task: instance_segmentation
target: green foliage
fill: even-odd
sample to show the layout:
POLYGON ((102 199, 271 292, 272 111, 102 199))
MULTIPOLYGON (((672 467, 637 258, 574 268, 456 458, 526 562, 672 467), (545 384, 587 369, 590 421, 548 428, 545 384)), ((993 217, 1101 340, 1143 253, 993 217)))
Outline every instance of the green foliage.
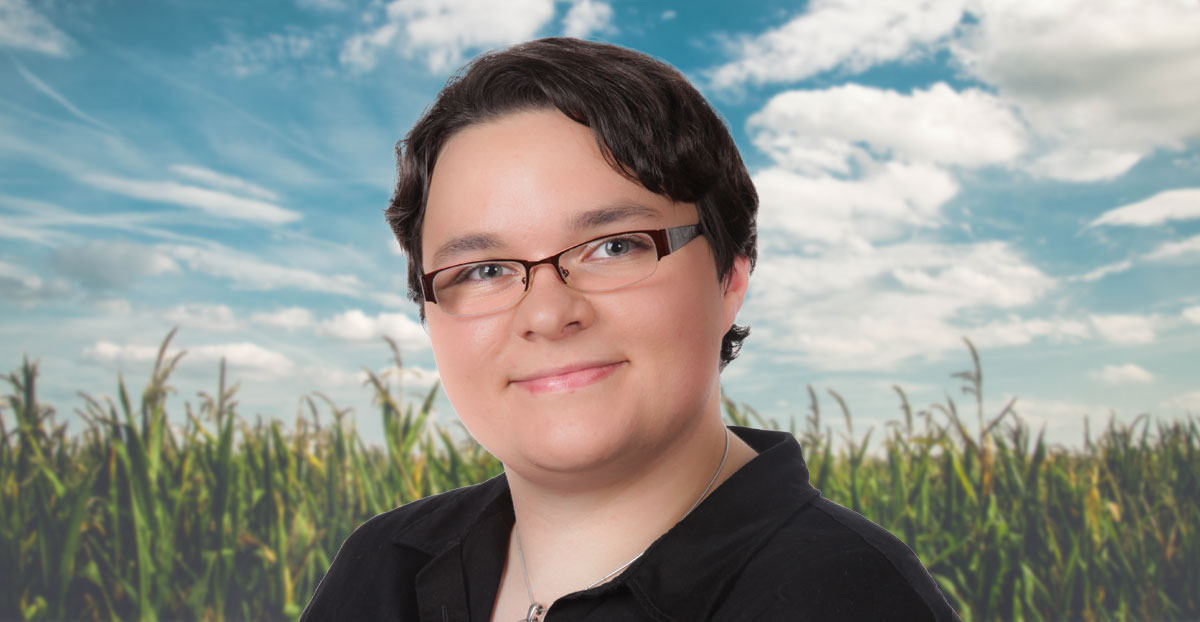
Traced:
POLYGON ((12 432, 0 427, 0 599, 0 619, 278 620, 296 618, 345 537, 364 519, 417 498, 477 482, 500 472, 500 464, 478 446, 455 443, 445 429, 426 425, 437 388, 419 405, 401 405, 399 394, 386 380, 368 372, 387 432, 384 447, 368 447, 350 426, 345 412, 318 395, 326 410, 322 426, 322 404, 307 398, 308 413, 289 431, 278 421, 249 423, 236 414, 235 387, 227 386, 222 364, 216 394, 204 395, 196 412, 189 403, 183 427, 170 426, 165 408, 169 376, 182 354, 166 359, 167 337, 137 408, 120 380, 116 402, 83 396, 86 430, 73 439, 54 420, 54 411, 36 402, 36 364, 27 362, 7 379, 14 390, 7 403, 18 423, 12 432))
MULTIPOLYGON (((341 409, 319 394, 305 399, 307 412, 289 429, 277 421, 251 423, 237 414, 236 386, 227 386, 222 364, 216 392, 187 407, 183 426, 167 424, 168 378, 181 356, 165 357, 169 334, 136 408, 121 380, 115 401, 83 397, 84 432, 71 437, 36 395, 37 365, 28 361, 7 379, 12 388, 0 426, 0 577, 0 619, 295 620, 346 535, 368 517, 420 497, 484 480, 500 472, 500 464, 478 446, 429 421, 437 386, 418 404, 402 404, 397 380, 366 373, 384 424, 383 446, 366 446, 341 409)), ((1050 446, 1018 417, 1012 401, 993 417, 985 415, 980 357, 968 341, 973 368, 955 375, 975 413, 975 433, 971 433, 954 398, 917 410, 898 386, 902 418, 857 436, 846 400, 829 390, 846 423, 836 444, 832 427, 822 424, 819 394, 809 387, 810 411, 800 427, 789 429, 803 444, 814 483, 826 495, 885 526, 916 550, 965 620, 1160 620, 1200 618, 1200 470, 1195 468, 1200 437, 1197 418, 1166 422, 1140 417, 1128 426, 1114 423, 1075 451, 1050 446)), ((735 424, 779 428, 752 409, 725 398, 726 419, 735 424)), ((400 351, 389 342, 399 369, 400 351)))

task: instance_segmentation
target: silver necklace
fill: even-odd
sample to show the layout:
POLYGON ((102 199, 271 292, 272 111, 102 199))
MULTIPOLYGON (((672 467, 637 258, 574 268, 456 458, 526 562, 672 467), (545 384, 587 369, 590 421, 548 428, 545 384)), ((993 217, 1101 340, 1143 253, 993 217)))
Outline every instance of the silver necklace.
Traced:
MULTIPOLYGON (((542 622, 542 617, 546 611, 546 607, 534 599, 521 543, 518 526, 514 525, 514 532, 525 585, 530 605, 526 615, 520 622, 542 622)), ((702 501, 712 489, 727 460, 729 448, 729 433, 726 428, 724 448, 722 457, 717 469, 702 493, 680 519, 686 518, 702 501)), ((621 565, 611 572, 589 585, 586 589, 590 589, 607 581, 625 569, 643 556, 645 549, 631 559, 621 565)))

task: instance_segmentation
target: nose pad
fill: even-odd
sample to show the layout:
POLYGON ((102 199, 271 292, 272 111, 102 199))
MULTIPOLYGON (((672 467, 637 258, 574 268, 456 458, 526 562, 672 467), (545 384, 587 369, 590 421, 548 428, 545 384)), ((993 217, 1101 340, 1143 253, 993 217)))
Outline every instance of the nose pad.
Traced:
MULTIPOLYGON (((570 272, 567 268, 553 265, 548 262, 546 262, 555 272, 560 281, 564 284, 570 286, 570 283, 568 279, 570 272)), ((527 279, 532 279, 534 271, 543 264, 538 264, 531 267, 527 273, 527 279)), ((523 281, 523 284, 527 292, 532 286, 531 282, 523 281)))
MULTIPOLYGON (((577 332, 591 323, 592 313, 590 306, 583 295, 566 282, 566 277, 571 273, 560 268, 557 271, 560 282, 559 286, 544 283, 535 290, 531 280, 525 291, 525 298, 516 311, 517 331, 526 338, 537 336, 558 338, 577 332)), ((528 272, 528 278, 532 280, 535 266, 528 272)))
POLYGON ((562 284, 567 284, 566 278, 563 274, 561 270, 551 264, 547 263, 545 264, 539 264, 531 267, 527 273, 526 277, 528 281, 524 283, 526 297, 531 291, 533 286, 532 283, 535 271, 542 265, 547 265, 556 275, 562 284))

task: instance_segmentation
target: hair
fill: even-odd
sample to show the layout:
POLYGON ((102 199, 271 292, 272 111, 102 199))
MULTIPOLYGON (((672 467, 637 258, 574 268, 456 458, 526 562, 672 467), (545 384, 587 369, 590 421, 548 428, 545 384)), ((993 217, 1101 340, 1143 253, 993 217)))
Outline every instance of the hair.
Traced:
MULTIPOLYGON (((465 128, 517 112, 554 108, 591 130, 606 160, 616 171, 645 188, 679 203, 695 203, 699 213, 701 230, 714 253, 719 281, 729 277, 735 257, 747 257, 752 270, 757 257, 756 234, 757 194, 733 138, 717 113, 677 69, 645 54, 614 45, 567 38, 548 38, 527 42, 477 57, 452 77, 402 141, 396 145, 399 178, 385 216, 408 259, 408 297, 420 305, 420 316, 424 322, 421 236, 430 183, 438 155, 448 140, 465 128)), ((736 357, 750 328, 734 324, 723 337, 720 356, 721 369, 736 357)))

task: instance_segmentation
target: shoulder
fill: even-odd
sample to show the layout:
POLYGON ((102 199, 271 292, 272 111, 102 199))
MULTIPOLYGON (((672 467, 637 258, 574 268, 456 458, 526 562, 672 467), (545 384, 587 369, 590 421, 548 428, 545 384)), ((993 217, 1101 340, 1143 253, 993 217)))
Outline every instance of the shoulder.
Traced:
POLYGON ((482 515, 498 511, 511 512, 511 501, 506 477, 502 474, 481 483, 451 490, 414 501, 376 517, 363 526, 367 527, 372 521, 379 520, 378 533, 389 535, 396 543, 436 554, 447 544, 458 539, 479 520, 482 515))
POLYGON ((415 605, 414 581, 416 576, 433 557, 460 537, 489 505, 507 492, 507 484, 502 476, 477 485, 453 490, 409 503, 371 518, 354 530, 344 541, 317 587, 301 620, 347 619, 341 615, 351 610, 358 619, 390 619, 396 611, 404 611, 415 605), (381 586, 394 586, 389 589, 379 589, 381 586))
POLYGON ((502 475, 482 483, 448 491, 413 501, 370 518, 353 531, 342 546, 338 556, 350 553, 357 556, 361 552, 380 548, 384 545, 399 544, 434 554, 447 543, 465 532, 496 498, 507 492, 507 484, 502 475))
POLYGON ((911 549, 888 531, 855 512, 823 498, 818 498, 796 513, 749 563, 742 578, 772 586, 773 594, 764 594, 765 611, 753 620, 805 620, 848 619, 941 621, 958 619, 932 578, 911 549))

